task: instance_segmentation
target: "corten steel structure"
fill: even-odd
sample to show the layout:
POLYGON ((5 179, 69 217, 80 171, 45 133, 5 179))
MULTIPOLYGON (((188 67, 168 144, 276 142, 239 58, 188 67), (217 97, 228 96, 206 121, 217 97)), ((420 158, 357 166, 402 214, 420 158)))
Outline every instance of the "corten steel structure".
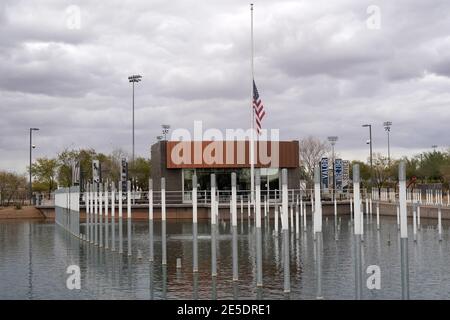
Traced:
MULTIPOLYGON (((151 174, 155 190, 159 190, 161 178, 165 176, 166 184, 166 191, 183 191, 183 194, 192 190, 192 177, 195 173, 197 177, 197 187, 199 195, 210 190, 210 174, 215 173, 218 191, 231 191, 231 173, 235 171, 237 178, 237 192, 250 192, 251 188, 250 173, 249 141, 168 141, 162 140, 151 146, 151 163, 152 169, 151 174), (218 159, 209 159, 206 155, 217 156, 224 161, 214 161, 218 159), (212 149, 216 150, 210 153, 212 149)), ((281 169, 286 168, 288 172, 288 188, 293 189, 298 188, 298 183, 300 179, 299 160, 299 141, 264 142, 255 143, 256 150, 262 149, 263 156, 259 156, 257 151, 255 155, 255 168, 261 171, 261 191, 281 191, 281 169), (271 161, 266 160, 273 156, 271 161)), ((180 202, 188 200, 181 198, 180 202)))

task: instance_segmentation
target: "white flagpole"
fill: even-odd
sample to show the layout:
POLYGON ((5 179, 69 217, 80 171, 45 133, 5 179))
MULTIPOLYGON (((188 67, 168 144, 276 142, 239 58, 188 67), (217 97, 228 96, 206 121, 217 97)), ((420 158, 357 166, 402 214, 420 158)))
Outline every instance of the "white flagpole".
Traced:
POLYGON ((250 150, 251 182, 251 200, 253 203, 254 197, 254 117, 253 98, 253 94, 254 72, 254 52, 253 29, 253 4, 251 4, 251 70, 252 74, 251 97, 251 114, 252 112, 251 121, 251 133, 250 150))

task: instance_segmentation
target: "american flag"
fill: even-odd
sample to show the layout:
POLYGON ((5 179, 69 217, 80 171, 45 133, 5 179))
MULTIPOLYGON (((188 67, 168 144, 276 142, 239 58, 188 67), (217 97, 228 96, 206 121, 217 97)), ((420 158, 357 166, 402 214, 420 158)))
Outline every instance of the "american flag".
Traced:
POLYGON ((261 100, 254 80, 253 81, 253 107, 255 114, 256 125, 257 133, 261 135, 261 123, 265 115, 264 107, 261 100))

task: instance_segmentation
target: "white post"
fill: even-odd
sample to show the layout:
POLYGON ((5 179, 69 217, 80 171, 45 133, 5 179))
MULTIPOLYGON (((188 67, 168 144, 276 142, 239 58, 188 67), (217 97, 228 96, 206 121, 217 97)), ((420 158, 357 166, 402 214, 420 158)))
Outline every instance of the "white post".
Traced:
POLYGON ((363 228, 362 221, 361 205, 360 190, 360 169, 358 163, 353 166, 353 180, 354 204, 354 234, 355 244, 354 248, 355 252, 355 289, 356 299, 360 300, 362 297, 362 255, 361 240, 363 228))
POLYGON ((354 234, 357 235, 362 235, 362 227, 363 229, 361 216, 362 216, 361 210, 361 206, 357 204, 361 204, 360 191, 360 177, 359 166, 360 165, 356 164, 353 167, 353 178, 354 200, 354 234))
POLYGON ((287 173, 287 169, 282 169, 282 228, 283 232, 284 252, 284 292, 289 294, 290 290, 290 264, 289 251, 288 216, 288 200, 287 173))
POLYGON ((376 216, 377 230, 380 230, 380 226, 379 213, 380 213, 379 206, 379 201, 377 201, 376 212, 376 216))
POLYGON ((232 188, 231 193, 231 208, 232 222, 232 226, 235 227, 237 226, 237 204, 236 185, 236 174, 237 173, 233 172, 231 174, 231 184, 232 188))
POLYGON ((255 178, 256 198, 255 202, 256 208, 256 245, 257 279, 257 287, 261 287, 263 283, 262 276, 262 246, 261 223, 261 185, 260 170, 257 168, 255 178))
POLYGON ((198 272, 198 240, 197 209, 197 177, 195 173, 192 177, 192 196, 193 214, 192 218, 193 224, 193 272, 198 272))
POLYGON ((211 174, 210 177, 211 181, 210 186, 211 184, 211 274, 213 277, 217 276, 217 268, 216 263, 217 259, 216 254, 216 217, 217 219, 216 212, 217 207, 216 196, 216 179, 215 174, 211 174))
POLYGON ((131 256, 132 254, 132 247, 131 226, 131 182, 129 181, 127 181, 127 221, 128 245, 128 253, 127 251, 128 256, 131 256))
POLYGON ((194 174, 192 177, 192 193, 193 219, 193 223, 197 223, 198 217, 197 206, 198 208, 197 199, 197 176, 194 174))
POLYGON ((153 183, 152 179, 149 179, 148 186, 148 194, 149 210, 148 214, 149 226, 149 241, 150 239, 149 246, 149 261, 153 262, 154 258, 154 253, 153 232, 153 220, 154 216, 153 207, 153 183))
POLYGON ((293 212, 293 203, 291 203, 290 206, 290 231, 292 232, 294 231, 293 212))
POLYGON ((304 206, 303 211, 303 226, 304 232, 307 232, 307 219, 306 206, 306 202, 302 205, 304 206))
POLYGON ((420 211, 421 207, 420 206, 420 202, 417 208, 417 218, 418 230, 422 229, 421 228, 420 223, 420 211))
MULTIPOLYGON (((297 202, 295 213, 295 231, 296 237, 298 240, 299 236, 299 228, 300 230, 299 221, 299 209, 298 204, 297 202)), ((297 201, 298 203, 298 198, 297 201)))
POLYGON ((258 169, 256 170, 255 179, 256 197, 255 201, 256 211, 256 228, 261 228, 261 197, 260 174, 260 170, 258 169))
POLYGON ((237 232, 237 202, 236 187, 237 181, 235 172, 231 172, 231 198, 232 232, 232 255, 233 277, 233 281, 237 281, 239 272, 238 271, 238 255, 237 232))
POLYGON ((99 183, 99 199, 98 197, 99 203, 99 247, 103 247, 103 187, 102 183, 99 183))
POLYGON ((397 227, 399 231, 400 229, 400 209, 398 203, 396 208, 397 212, 397 227))
POLYGON ((210 176, 211 182, 211 224, 216 224, 216 187, 215 182, 216 184, 215 175, 216 174, 211 174, 211 178, 210 176))
POLYGON ((123 185, 122 181, 120 181, 119 186, 118 202, 119 224, 119 253, 122 254, 123 252, 123 229, 122 231, 123 223, 123 196, 122 191, 123 185))
POLYGON ((402 299, 409 299, 409 278, 408 255, 408 246, 407 223, 407 215, 406 192, 406 166, 404 161, 401 161, 399 165, 399 190, 400 212, 400 226, 401 248, 401 257, 402 291, 402 299))
POLYGON ((111 189, 111 234, 111 249, 114 253, 115 249, 115 186, 114 182, 112 182, 111 189))
POLYGON ((98 191, 97 189, 98 187, 96 183, 93 184, 94 194, 94 236, 94 245, 98 245, 98 191))
POLYGON ((162 264, 163 266, 167 265, 167 254, 166 233, 166 190, 165 177, 161 177, 161 221, 162 219, 161 227, 162 249, 162 264))
POLYGON ((438 229, 439 241, 442 241, 442 218, 441 205, 438 205, 438 229))
POLYGON ((89 199, 90 211, 90 243, 94 243, 94 195, 93 190, 94 192, 94 188, 93 184, 90 184, 90 189, 89 193, 90 193, 89 199))
POLYGON ((153 220, 154 216, 153 203, 153 183, 152 179, 149 179, 149 189, 148 193, 149 209, 149 220, 153 220))
POLYGON ((109 205, 108 188, 108 183, 105 183, 104 191, 106 192, 104 193, 105 199, 105 242, 104 240, 105 245, 104 245, 106 249, 109 249, 109 225, 109 214, 108 210, 109 205))
POLYGON ((268 207, 267 204, 267 197, 265 194, 264 199, 264 217, 267 218, 268 207))
POLYGON ((278 235, 278 231, 279 211, 278 205, 275 205, 274 211, 275 209, 274 225, 274 232, 277 237, 278 235))
POLYGON ((90 239, 90 229, 89 231, 90 225, 89 227, 90 222, 89 218, 90 214, 90 208, 89 201, 90 203, 89 192, 89 184, 86 184, 85 191, 85 203, 86 221, 86 232, 85 230, 86 240, 89 241, 90 239))
POLYGON ((314 187, 315 199, 314 222, 313 220, 314 229, 314 233, 322 232, 322 213, 320 183, 320 168, 316 166, 314 173, 314 178, 315 185, 314 187))
POLYGON ((417 221, 416 217, 417 213, 417 205, 415 202, 413 205, 413 239, 415 243, 417 240, 417 221))
POLYGON ((349 206, 350 204, 350 214, 351 222, 353 218, 352 219, 353 215, 353 211, 352 200, 354 198, 350 197, 349 206))

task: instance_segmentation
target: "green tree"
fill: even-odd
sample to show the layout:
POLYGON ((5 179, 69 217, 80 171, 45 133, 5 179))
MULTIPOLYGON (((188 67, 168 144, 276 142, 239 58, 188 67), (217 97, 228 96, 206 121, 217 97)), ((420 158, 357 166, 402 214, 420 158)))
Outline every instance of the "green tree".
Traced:
POLYGON ((359 164, 360 170, 360 176, 363 186, 367 187, 367 186, 370 181, 371 176, 370 171, 370 165, 367 164, 361 161, 360 161, 355 160, 351 162, 350 169, 350 177, 353 177, 353 165, 355 164, 359 164))
POLYGON ((49 193, 56 189, 57 186, 56 181, 58 165, 57 159, 50 159, 45 157, 43 158, 38 158, 32 166, 31 169, 32 175, 35 179, 38 185, 40 184, 44 186, 49 193))
POLYGON ((143 190, 147 190, 148 188, 148 181, 150 177, 151 171, 151 164, 149 159, 146 159, 142 157, 137 157, 131 167, 130 173, 130 177, 133 177, 137 183, 137 186, 143 189, 143 190))
POLYGON ((8 206, 12 202, 19 200, 23 201, 26 197, 27 189, 27 180, 25 176, 10 172, 0 171, 0 205, 4 206, 4 205, 8 206))
POLYGON ((79 160, 79 151, 74 150, 70 150, 66 148, 66 149, 61 152, 57 155, 58 165, 58 170, 57 177, 59 185, 63 187, 68 187, 72 185, 72 167, 75 162, 79 160))

